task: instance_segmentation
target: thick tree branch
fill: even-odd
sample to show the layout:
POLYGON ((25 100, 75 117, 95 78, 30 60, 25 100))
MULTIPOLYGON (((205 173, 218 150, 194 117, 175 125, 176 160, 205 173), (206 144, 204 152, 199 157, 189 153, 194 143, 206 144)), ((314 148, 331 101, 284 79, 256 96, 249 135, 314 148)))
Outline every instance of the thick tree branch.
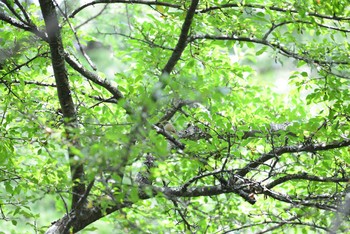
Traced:
POLYGON ((53 223, 51 227, 47 230, 45 234, 66 234, 70 233, 68 228, 69 226, 73 227, 75 233, 83 229, 90 224, 102 218, 109 214, 126 207, 130 207, 133 203, 125 201, 121 204, 117 204, 110 207, 105 210, 105 213, 100 206, 95 206, 89 209, 85 209, 83 214, 84 218, 79 220, 79 222, 76 222, 78 217, 80 217, 82 214, 79 214, 80 210, 73 209, 70 213, 66 215, 61 219, 53 223))
POLYGON ((60 30, 57 16, 53 2, 50 0, 40 0, 40 6, 44 18, 50 49, 52 65, 54 73, 58 96, 65 123, 68 143, 70 143, 69 150, 70 163, 72 179, 74 184, 72 188, 72 208, 76 205, 80 198, 85 192, 85 186, 83 182, 84 178, 84 169, 82 164, 75 159, 75 155, 72 151, 72 147, 79 148, 79 143, 76 137, 73 136, 73 130, 76 129, 78 124, 77 119, 77 115, 72 96, 65 64, 65 60, 64 49, 60 33, 60 30))
POLYGON ((208 196, 212 196, 229 193, 234 193, 239 195, 245 200, 251 204, 253 204, 257 201, 247 193, 241 189, 234 186, 229 186, 215 185, 213 186, 208 186, 190 187, 185 190, 184 190, 182 186, 180 187, 153 187, 154 191, 163 193, 166 196, 171 198, 172 197, 193 197, 208 196))
MULTIPOLYGON (((246 179, 243 184, 236 184, 225 186, 221 185, 188 187, 184 188, 186 186, 174 187, 160 187, 147 185, 139 188, 142 189, 151 188, 154 194, 150 196, 149 193, 140 193, 140 199, 148 199, 161 193, 171 200, 182 197, 187 198, 205 196, 213 196, 230 193, 234 193, 242 197, 243 199, 253 205, 256 201, 253 195, 248 193, 244 188, 248 188, 254 184, 254 183, 246 179)), ((283 194, 277 193, 266 187, 261 186, 262 191, 260 193, 283 202, 285 202, 290 204, 311 207, 315 207, 321 209, 334 211, 337 207, 322 203, 312 202, 313 199, 301 199, 283 194)), ((126 199, 124 203, 120 204, 112 205, 106 210, 106 213, 102 213, 100 207, 96 206, 86 212, 86 219, 82 220, 79 222, 72 222, 72 226, 78 231, 84 228, 84 227, 110 213, 132 205, 133 204, 126 199)), ((57 227, 63 225, 63 222, 67 223, 69 220, 67 216, 62 219, 53 225, 57 227)), ((72 211, 69 216, 71 219, 77 216, 76 211, 72 211)), ((250 188, 254 193, 254 188, 250 188)))
MULTIPOLYGON (((219 185, 211 186, 206 186, 190 187, 185 190, 181 187, 153 187, 154 191, 161 192, 166 196, 170 198, 175 197, 191 197, 210 196, 214 196, 222 194, 230 193, 234 193, 242 197, 243 199, 253 205, 256 201, 254 197, 254 183, 248 180, 241 184, 226 186, 219 185), (249 191, 249 186, 250 188, 251 191, 249 191)), ((325 210, 336 211, 336 206, 329 205, 324 203, 319 203, 311 201, 316 199, 307 200, 309 199, 302 199, 290 196, 285 194, 281 194, 271 190, 261 185, 262 192, 261 193, 272 198, 277 200, 295 205, 300 205, 310 207, 314 207, 325 210)))
POLYGON ((40 38, 47 42, 48 42, 48 39, 46 34, 41 31, 37 28, 33 26, 29 26, 11 17, 0 11, 0 20, 2 20, 7 23, 17 28, 23 29, 23 30, 31 32, 38 36, 40 38))
POLYGON ((23 19, 22 18, 17 12, 11 5, 9 2, 10 1, 5 0, 1 0, 2 3, 6 5, 6 6, 16 18, 24 24, 28 25, 28 23, 23 19))
POLYGON ((187 44, 188 35, 197 6, 199 2, 199 0, 192 0, 189 8, 186 15, 185 20, 182 26, 181 32, 176 46, 172 54, 164 68, 162 70, 162 76, 168 74, 170 74, 176 64, 180 58, 187 44))
POLYGON ((176 147, 182 150, 185 149, 185 144, 184 144, 180 142, 174 137, 171 135, 166 131, 162 128, 156 125, 153 125, 153 126, 157 133, 161 134, 162 135, 168 140, 173 143, 176 147))
MULTIPOLYGON (((82 93, 81 94, 88 96, 88 97, 97 101, 99 102, 97 103, 96 103, 92 106, 88 108, 92 108, 102 103, 112 103, 116 104, 117 102, 118 101, 114 98, 103 98, 99 96, 94 95, 90 95, 84 92, 84 91, 78 90, 82 93)), ((43 87, 53 87, 53 88, 57 87, 55 83, 46 83, 38 81, 24 81, 24 84, 27 85, 33 85, 43 87)), ((18 80, 7 81, 3 79, 0 78, 0 84, 6 84, 4 85, 9 86, 12 84, 19 84, 22 82, 18 80)))

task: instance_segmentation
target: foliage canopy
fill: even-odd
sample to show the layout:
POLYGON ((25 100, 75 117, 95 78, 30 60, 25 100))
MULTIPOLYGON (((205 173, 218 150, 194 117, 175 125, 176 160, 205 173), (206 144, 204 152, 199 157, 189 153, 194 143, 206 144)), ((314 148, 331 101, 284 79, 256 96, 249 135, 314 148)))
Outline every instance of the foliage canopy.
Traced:
POLYGON ((3 0, 0 4, 0 197, 1 226, 14 232, 65 233, 91 229, 89 225, 101 219, 109 223, 108 232, 123 233, 349 233, 350 195, 349 191, 350 52, 350 8, 347 0, 266 1, 258 0, 163 0, 155 1, 133 0, 65 1, 40 0, 36 3, 31 1, 3 0), (46 218, 47 209, 54 213, 46 218), (288 79, 289 85, 280 83, 288 79))

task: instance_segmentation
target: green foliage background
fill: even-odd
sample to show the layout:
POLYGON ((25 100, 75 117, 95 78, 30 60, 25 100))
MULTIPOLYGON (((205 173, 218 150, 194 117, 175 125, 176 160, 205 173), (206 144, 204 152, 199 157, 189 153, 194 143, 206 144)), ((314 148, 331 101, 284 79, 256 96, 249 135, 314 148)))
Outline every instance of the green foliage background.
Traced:
MULTIPOLYGON (((104 88, 93 83, 68 66, 68 75, 78 115, 79 129, 74 130, 75 136, 81 143, 81 149, 76 149, 76 161, 84 162, 87 179, 102 178, 106 172, 118 186, 113 192, 117 201, 123 202, 129 194, 134 205, 103 218, 98 225, 89 226, 83 233, 121 233, 191 233, 221 233, 233 229, 238 233, 251 233, 261 231, 287 219, 291 223, 273 233, 318 233, 330 226, 335 216, 334 211, 311 206, 294 205, 260 194, 256 194, 257 204, 251 205, 234 193, 191 198, 177 198, 178 207, 164 195, 160 194, 150 199, 140 200, 134 178, 142 168, 143 154, 147 152, 156 158, 157 167, 152 169, 153 186, 179 187, 199 174, 215 171, 225 165, 226 169, 235 171, 277 147, 285 146, 287 137, 289 145, 305 144, 308 139, 314 144, 341 141, 349 138, 349 25, 350 17, 348 1, 248 1, 234 2, 238 6, 209 11, 210 7, 234 3, 232 1, 216 0, 200 1, 191 28, 187 46, 173 72, 164 78, 165 88, 160 89, 159 78, 176 44, 190 1, 166 1, 181 8, 132 4, 109 4, 103 14, 90 22, 77 27, 102 8, 102 4, 86 8, 68 21, 60 17, 63 43, 67 52, 76 56, 85 67, 90 67, 79 51, 76 36, 98 69, 96 73, 118 87, 125 97, 116 103, 99 102, 95 97, 106 98, 110 96, 104 88), (169 141, 152 128, 179 99, 199 102, 200 106, 186 106, 171 119, 177 131, 183 131, 190 122, 212 136, 211 140, 203 139, 198 140, 180 139, 187 146, 183 152, 169 148, 169 141), (273 138, 269 137, 271 123, 281 123, 291 122, 286 131, 273 138), (259 130, 263 137, 240 139, 245 131, 259 130), (123 179, 115 171, 120 163, 127 160, 123 179), (281 94, 280 80, 288 79, 288 89, 281 94), (179 209, 186 213, 187 226, 180 216, 179 209), (130 116, 124 106, 132 109, 135 114, 130 116), (234 132, 238 138, 225 141, 234 132), (78 28, 75 35, 70 25, 78 28), (333 18, 322 18, 317 15, 325 15, 333 18), (229 162, 224 165, 228 153, 229 162), (296 134, 287 136, 288 131, 296 134), (158 100, 154 102, 154 93, 158 100)), ((4 21, 0 21, 0 47, 2 51, 15 50, 1 63, 0 78, 0 188, 1 227, 4 233, 42 233, 51 222, 65 214, 72 184, 67 150, 71 145, 66 139, 56 92, 48 45, 31 33, 11 26, 4 21)), ((326 151, 287 153, 278 157, 278 167, 269 176, 269 163, 247 173, 247 178, 266 183, 286 175, 306 173, 320 177, 349 178, 350 150, 345 147, 326 151)), ((320 195, 329 196, 323 204, 331 206, 349 183, 342 183, 290 180, 274 188, 275 192, 303 199, 320 195)), ((23 3, 33 23, 43 30, 44 25, 38 5, 23 3)), ((104 195, 106 184, 97 180, 90 200, 104 195)), ((207 176, 195 182, 195 186, 215 185, 215 178, 207 176)), ((70 13, 79 5, 79 1, 60 7, 70 13)), ((0 5, 1 13, 13 15, 4 5, 0 5)), ((347 219, 341 230, 345 232, 350 227, 347 219)), ((101 204, 108 206, 108 200, 101 204)))

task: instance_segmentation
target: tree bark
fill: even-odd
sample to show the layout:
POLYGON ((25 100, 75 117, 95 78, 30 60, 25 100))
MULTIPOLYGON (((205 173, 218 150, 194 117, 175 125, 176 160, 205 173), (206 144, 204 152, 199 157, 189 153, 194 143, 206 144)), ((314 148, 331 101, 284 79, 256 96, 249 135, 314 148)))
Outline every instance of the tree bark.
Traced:
POLYGON ((77 115, 69 83, 65 62, 64 49, 61 37, 59 24, 54 4, 51 0, 40 0, 40 5, 44 20, 50 48, 51 58, 57 90, 59 100, 63 115, 67 140, 70 144, 68 148, 69 153, 71 174, 73 182, 72 193, 72 209, 74 207, 85 192, 84 177, 84 170, 83 166, 72 151, 73 147, 78 149, 80 148, 80 144, 76 137, 73 137, 73 130, 78 128, 77 119, 77 115))

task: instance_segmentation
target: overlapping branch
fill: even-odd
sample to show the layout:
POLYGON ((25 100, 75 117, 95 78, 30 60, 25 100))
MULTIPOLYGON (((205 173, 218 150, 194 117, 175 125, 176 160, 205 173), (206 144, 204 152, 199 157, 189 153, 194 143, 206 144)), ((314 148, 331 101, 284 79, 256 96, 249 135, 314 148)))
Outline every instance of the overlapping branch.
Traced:
POLYGON ((1 20, 17 28, 23 29, 23 30, 34 33, 36 35, 43 40, 47 42, 48 42, 48 39, 46 34, 38 29, 37 27, 33 26, 29 26, 11 17, 0 11, 0 20, 1 20))
POLYGON ((181 9, 181 7, 183 6, 170 3, 158 1, 157 0, 153 1, 135 0, 100 0, 96 1, 93 1, 83 5, 74 10, 69 16, 71 18, 75 17, 76 13, 77 14, 84 9, 90 6, 96 5, 99 4, 108 4, 115 3, 134 4, 144 5, 153 6, 163 6, 172 8, 177 9, 181 9))
MULTIPOLYGON (((110 92, 116 100, 123 98, 123 95, 117 87, 113 85, 106 79, 104 79, 92 72, 83 67, 83 66, 73 59, 71 57, 68 53, 65 53, 65 59, 68 64, 75 70, 83 76, 89 80, 90 80, 98 85, 102 86, 110 92)), ((39 30, 38 30, 36 26, 29 26, 13 18, 8 16, 0 11, 0 20, 2 20, 16 27, 33 33, 40 38, 46 42, 49 42, 47 34, 39 30)))
MULTIPOLYGON (((128 39, 137 41, 138 42, 143 43, 147 45, 152 48, 156 47, 164 50, 174 51, 174 49, 170 47, 165 46, 158 44, 155 43, 154 40, 152 40, 148 39, 146 35, 142 35, 144 36, 144 39, 142 39, 134 37, 133 36, 118 32, 106 33, 99 32, 100 34, 107 35, 118 35, 124 37, 128 39)), ((141 32, 142 34, 142 31, 141 32)))
MULTIPOLYGON (((329 205, 327 201, 334 201, 334 195, 321 195, 313 197, 305 197, 301 198, 279 193, 272 190, 251 180, 245 179, 243 184, 230 184, 226 186, 221 184, 210 186, 198 186, 188 187, 184 190, 184 186, 178 187, 157 187, 153 186, 154 191, 163 193, 166 196, 170 198, 173 197, 191 197, 210 196, 214 196, 222 194, 230 193, 234 193, 238 195, 251 204, 254 204, 256 201, 254 195, 257 194, 263 194, 270 197, 280 201, 294 205, 299 205, 309 207, 314 207, 325 210, 336 211, 336 203, 330 204, 329 205), (328 200, 322 203, 320 202, 316 202, 316 200, 323 200, 326 198, 328 200)), ((336 181, 346 182, 350 179, 348 177, 347 180, 338 178, 334 178, 331 180, 336 181)), ((318 179, 322 180, 321 178, 318 179)))
POLYGON ((38 58, 44 57, 48 56, 49 53, 48 52, 44 52, 44 53, 37 54, 37 55, 29 59, 25 62, 21 64, 16 65, 14 68, 4 74, 0 77, 0 80, 2 80, 7 76, 16 71, 21 69, 23 67, 27 66, 31 63, 38 58))
POLYGON ((263 194, 279 201, 291 204, 297 206, 313 207, 316 208, 329 211, 336 211, 337 209, 337 204, 330 205, 325 202, 324 203, 318 202, 314 202, 304 198, 302 199, 298 198, 294 198, 286 194, 282 194, 275 192, 271 190, 265 190, 263 193, 263 194))
POLYGON ((116 100, 120 99, 124 97, 123 95, 117 87, 112 85, 107 79, 102 78, 96 74, 90 71, 76 61, 70 56, 67 54, 65 54, 65 59, 66 61, 71 67, 82 75, 96 84, 101 86, 103 87, 111 93, 116 100))
POLYGON ((251 170, 256 168, 273 158, 281 155, 287 153, 311 152, 323 151, 340 148, 350 146, 350 139, 345 139, 342 141, 336 141, 328 144, 324 143, 315 144, 303 145, 285 146, 276 148, 273 150, 267 153, 262 155, 257 159, 252 162, 248 163, 246 166, 239 170, 238 175, 243 177, 251 171, 251 170))
MULTIPOLYGON (((222 10, 228 8, 240 8, 244 7, 256 9, 267 9, 278 12, 287 13, 289 12, 295 14, 299 14, 300 11, 294 9, 277 7, 273 6, 269 6, 257 4, 246 4, 230 3, 228 4, 224 4, 216 6, 208 7, 204 9, 196 11, 198 12, 196 13, 206 13, 217 10, 222 10)), ((325 15, 314 12, 307 12, 306 15, 323 19, 326 19, 340 21, 350 21, 350 17, 332 15, 333 16, 327 15, 325 15)))
POLYGON ((268 31, 265 34, 262 39, 264 41, 266 41, 268 37, 275 29, 284 25, 291 24, 303 24, 316 25, 321 28, 325 28, 333 31, 337 31, 341 32, 348 33, 350 32, 350 30, 344 28, 336 27, 324 24, 318 23, 319 22, 314 22, 303 20, 294 20, 292 21, 284 21, 280 23, 274 24, 276 23, 272 23, 272 25, 268 31))
POLYGON ((211 35, 205 34, 207 35, 199 35, 191 36, 189 39, 190 43, 191 41, 200 40, 218 40, 229 41, 250 42, 267 46, 274 49, 278 50, 279 53, 287 57, 291 57, 308 63, 312 62, 313 63, 321 65, 327 65, 331 63, 333 64, 346 65, 350 64, 350 62, 341 60, 338 61, 334 60, 330 62, 330 61, 323 60, 315 58, 305 57, 291 51, 286 48, 281 44, 267 41, 262 39, 250 37, 241 37, 234 35, 229 36, 227 35, 211 35))
POLYGON ((277 179, 276 179, 265 186, 268 189, 270 189, 280 184, 282 184, 288 181, 295 180, 315 181, 316 182, 328 182, 337 183, 344 182, 348 182, 350 178, 343 177, 339 178, 335 177, 322 177, 318 176, 310 175, 305 172, 303 173, 286 175, 277 179))
POLYGON ((244 199, 251 204, 253 204, 257 201, 255 199, 249 196, 249 194, 245 193, 243 190, 235 188, 234 186, 228 187, 220 185, 216 185, 212 186, 204 186, 192 187, 188 188, 185 190, 183 190, 183 187, 157 187, 153 186, 154 191, 156 192, 160 192, 166 196, 171 198, 172 197, 193 197, 208 196, 212 196, 229 193, 235 193, 239 195, 244 199))
POLYGON ((284 219, 280 217, 275 217, 279 219, 275 221, 271 220, 271 221, 266 220, 261 222, 256 222, 251 224, 247 224, 242 226, 225 231, 224 234, 227 234, 254 227, 263 225, 264 226, 270 226, 271 224, 275 224, 274 226, 268 227, 265 229, 259 232, 259 234, 266 233, 268 233, 283 226, 289 225, 296 226, 307 226, 311 227, 315 229, 321 229, 319 230, 329 231, 329 229, 325 227, 318 225, 314 223, 302 221, 301 220, 302 217, 299 214, 288 219, 284 219))

